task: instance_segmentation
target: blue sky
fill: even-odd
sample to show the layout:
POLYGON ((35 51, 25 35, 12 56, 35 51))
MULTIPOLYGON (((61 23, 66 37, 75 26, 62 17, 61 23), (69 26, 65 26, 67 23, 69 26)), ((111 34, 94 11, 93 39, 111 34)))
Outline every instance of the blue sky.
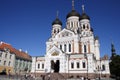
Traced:
MULTIPOLYGON (((52 21, 56 18, 56 12, 59 11, 59 17, 63 24, 63 29, 65 26, 66 20, 66 16, 71 10, 72 9, 71 4, 72 1, 70 0, 0 0, 0 41, 3 41, 12 45, 14 48, 19 49, 21 48, 23 51, 27 50, 30 55, 33 56, 41 56, 45 54, 46 50, 46 41, 51 37, 51 33, 52 25, 51 26, 52 21)), ((91 19, 91 23, 92 27, 94 30, 94 34, 98 36, 99 36, 100 42, 100 48, 101 56, 103 56, 105 54, 111 55, 111 41, 113 41, 116 49, 117 54, 118 53, 120 53, 120 7, 120 0, 75 0, 75 8, 80 14, 82 13, 81 6, 83 3, 85 6, 85 12, 89 15, 91 19)))

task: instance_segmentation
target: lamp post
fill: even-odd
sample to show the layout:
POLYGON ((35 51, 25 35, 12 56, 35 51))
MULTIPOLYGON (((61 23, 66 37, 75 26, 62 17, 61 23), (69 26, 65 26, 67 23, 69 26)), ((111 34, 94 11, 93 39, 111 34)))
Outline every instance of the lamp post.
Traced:
POLYGON ((68 54, 68 79, 69 77, 69 62, 70 54, 68 54))
POLYGON ((100 62, 99 73, 99 80, 101 80, 101 60, 100 58, 100 62))
POLYGON ((84 56, 87 61, 87 80, 88 80, 88 61, 87 54, 85 52, 84 56))
POLYGON ((35 69, 34 74, 36 79, 36 65, 37 57, 35 57, 35 69))

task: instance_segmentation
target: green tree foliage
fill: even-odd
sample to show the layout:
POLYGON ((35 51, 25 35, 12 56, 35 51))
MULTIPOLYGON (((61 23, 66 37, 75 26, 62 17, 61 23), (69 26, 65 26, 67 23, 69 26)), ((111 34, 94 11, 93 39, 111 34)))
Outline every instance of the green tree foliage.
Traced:
POLYGON ((116 77, 120 77, 120 55, 116 55, 112 57, 111 58, 110 67, 110 71, 111 75, 116 77))

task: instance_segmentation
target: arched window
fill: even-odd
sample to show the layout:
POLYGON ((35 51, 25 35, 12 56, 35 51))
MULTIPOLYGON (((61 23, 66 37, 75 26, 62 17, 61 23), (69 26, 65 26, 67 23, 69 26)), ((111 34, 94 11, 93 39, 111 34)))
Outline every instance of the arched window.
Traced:
POLYGON ((84 53, 88 52, 87 51, 87 48, 85 44, 84 46, 84 53))
POLYGON ((80 68, 80 63, 79 62, 75 63, 77 64, 77 68, 80 68))
POLYGON ((105 65, 102 65, 102 69, 104 72, 105 68, 105 65))
POLYGON ((58 32, 59 34, 59 30, 58 28, 58 32))
POLYGON ((83 24, 83 29, 85 29, 85 24, 83 24))
POLYGON ((86 66, 85 62, 82 62, 83 68, 87 67, 86 66))
POLYGON ((42 63, 42 69, 44 69, 44 63, 42 63))
POLYGON ((12 65, 11 64, 11 62, 9 60, 8 66, 12 65))
POLYGON ((7 58, 7 52, 5 55, 5 58, 7 58))
POLYGON ((74 63, 72 61, 71 66, 72 70, 74 67, 74 63))
POLYGON ((66 53, 66 44, 64 44, 64 50, 66 53))
POLYGON ((56 30, 54 30, 54 33, 56 33, 56 30))
POLYGON ((69 52, 71 52, 71 44, 69 44, 69 52))
POLYGON ((71 27, 73 27, 73 22, 71 22, 71 27))
POLYGON ((4 61, 4 65, 6 65, 6 61, 4 61))
POLYGON ((40 68, 40 64, 38 64, 38 70, 40 68))
POLYGON ((60 49, 62 50, 62 45, 60 45, 60 49))
POLYGON ((87 29, 89 29, 89 25, 87 23, 87 29))

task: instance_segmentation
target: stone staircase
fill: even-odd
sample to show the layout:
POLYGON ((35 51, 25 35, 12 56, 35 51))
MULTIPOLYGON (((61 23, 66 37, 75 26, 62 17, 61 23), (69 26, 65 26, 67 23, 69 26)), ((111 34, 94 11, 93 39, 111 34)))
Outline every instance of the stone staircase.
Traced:
POLYGON ((49 73, 45 75, 45 80, 65 80, 64 76, 62 74, 58 73, 49 73))

